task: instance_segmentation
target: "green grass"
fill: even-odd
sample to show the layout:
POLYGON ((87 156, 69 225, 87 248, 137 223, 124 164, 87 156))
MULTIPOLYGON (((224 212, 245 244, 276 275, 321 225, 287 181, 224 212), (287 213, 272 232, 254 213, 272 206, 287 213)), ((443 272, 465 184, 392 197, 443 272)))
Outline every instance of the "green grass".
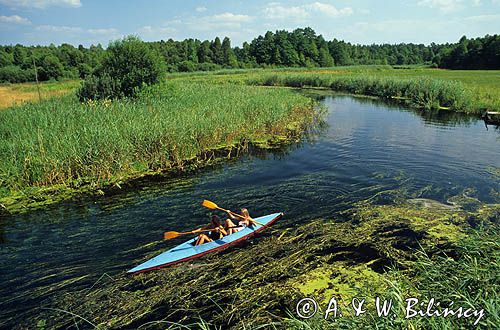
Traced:
POLYGON ((74 96, 50 99, 37 104, 28 104, 0 112, 0 134, 2 141, 0 148, 0 185, 5 195, 30 186, 43 186, 61 183, 70 184, 83 180, 95 184, 114 176, 143 171, 167 169, 180 164, 203 151, 223 145, 231 145, 246 140, 266 139, 287 132, 290 123, 304 117, 303 109, 312 113, 312 103, 308 98, 284 89, 270 89, 248 86, 224 86, 205 83, 169 82, 146 89, 137 100, 129 100, 79 103, 74 96))
MULTIPOLYGON (((256 69, 168 74, 164 84, 150 88, 137 100, 126 100, 82 105, 69 95, 13 107, 0 112, 0 136, 3 142, 0 146, 0 197, 9 196, 28 187, 50 186, 56 184, 79 186, 81 182, 97 185, 104 180, 136 173, 167 169, 195 156, 204 150, 246 139, 265 139, 284 132, 284 123, 299 120, 300 116, 294 115, 293 108, 305 109, 309 101, 287 89, 261 88, 254 85, 301 87, 319 87, 356 94, 370 95, 426 109, 447 108, 453 111, 479 113, 487 109, 500 111, 500 71, 461 71, 441 70, 418 67, 393 68, 389 66, 350 66, 352 67, 256 69)), ((15 84, 2 87, 6 100, 9 96, 18 96, 16 100, 37 99, 36 84, 15 84)), ((79 80, 42 83, 42 94, 60 95, 79 86, 79 80)))
POLYGON ((415 66, 406 67, 397 69, 390 66, 375 65, 373 66, 352 66, 325 68, 293 68, 237 70, 196 73, 176 74, 168 75, 168 79, 186 79, 198 81, 204 81, 208 80, 219 83, 254 84, 262 84, 295 87, 322 87, 344 92, 370 95, 385 98, 395 98, 414 106, 426 109, 445 107, 455 111, 474 113, 480 113, 486 110, 500 110, 500 70, 450 70, 432 69, 415 66))

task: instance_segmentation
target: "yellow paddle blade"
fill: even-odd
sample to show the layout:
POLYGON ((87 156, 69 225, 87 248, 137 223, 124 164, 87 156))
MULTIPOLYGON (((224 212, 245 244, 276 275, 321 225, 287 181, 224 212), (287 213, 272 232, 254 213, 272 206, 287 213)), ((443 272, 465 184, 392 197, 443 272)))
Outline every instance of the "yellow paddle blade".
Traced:
POLYGON ((203 199, 202 206, 206 207, 210 209, 218 209, 218 206, 214 203, 208 200, 204 200, 203 199))
POLYGON ((171 231, 167 232, 165 232, 164 235, 164 239, 167 240, 175 238, 179 236, 180 234, 179 232, 171 231))

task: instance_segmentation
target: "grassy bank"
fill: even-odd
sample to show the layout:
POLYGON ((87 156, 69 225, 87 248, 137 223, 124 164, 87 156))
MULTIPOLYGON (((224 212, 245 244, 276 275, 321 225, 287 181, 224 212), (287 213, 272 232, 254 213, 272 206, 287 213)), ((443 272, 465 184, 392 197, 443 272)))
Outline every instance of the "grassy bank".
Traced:
POLYGON ((311 100, 289 90, 263 88, 247 86, 224 86, 205 83, 169 82, 144 90, 137 100, 129 100, 80 103, 72 96, 50 99, 37 104, 28 104, 0 112, 1 159, 0 166, 0 202, 7 208, 19 201, 12 196, 26 197, 30 189, 54 186, 71 188, 91 185, 94 189, 132 177, 139 173, 177 168, 206 151, 251 141, 264 141, 299 132, 314 113, 311 100))
MULTIPOLYGON (((416 68, 394 68, 387 66, 357 66, 319 69, 306 68, 234 70, 167 75, 165 83, 148 89, 136 100, 78 103, 72 94, 14 107, 0 111, 1 160, 0 169, 0 207, 18 211, 24 208, 24 200, 30 204, 43 206, 50 199, 66 199, 66 192, 77 193, 85 189, 92 191, 144 174, 182 167, 185 162, 210 149, 234 145, 244 141, 259 141, 301 130, 300 123, 311 114, 311 104, 307 99, 289 90, 260 88, 254 85, 301 87, 317 87, 357 94, 370 95, 426 109, 447 108, 453 111, 479 113, 485 109, 500 110, 500 75, 498 71, 457 71, 416 68)), ((42 94, 59 95, 75 89, 79 82, 42 83, 42 94)), ((6 85, 8 97, 14 97, 22 92, 37 96, 35 84, 6 85)))
POLYGON ((406 79, 371 76, 353 76, 341 77, 326 75, 292 74, 280 75, 276 74, 274 75, 262 76, 255 80, 250 80, 250 84, 270 86, 282 86, 303 88, 304 87, 322 87, 337 91, 363 95, 374 96, 385 99, 394 99, 405 102, 412 106, 429 110, 431 109, 448 108, 455 111, 474 112, 477 110, 472 108, 472 94, 461 83, 452 81, 445 81, 427 78, 421 79, 406 79))
POLYGON ((122 328, 175 328, 198 329, 211 323, 211 328, 253 329, 266 328, 289 329, 372 328, 376 326, 391 329, 415 329, 470 328, 476 318, 433 318, 417 317, 405 321, 402 305, 406 298, 415 297, 425 302, 434 297, 444 308, 453 302, 456 307, 484 309, 485 313, 478 324, 478 328, 491 328, 499 322, 497 301, 498 297, 499 246, 497 241, 500 206, 475 204, 471 212, 430 200, 416 199, 390 205, 376 205, 377 198, 372 198, 370 203, 360 203, 345 214, 342 222, 331 219, 319 219, 300 227, 283 230, 269 229, 270 235, 258 238, 259 244, 245 244, 221 253, 208 255, 191 265, 186 263, 134 277, 121 275, 92 287, 56 298, 46 307, 66 310, 42 310, 38 318, 52 327, 87 326, 91 323, 97 328, 115 329, 122 328), (329 298, 336 297, 343 314, 341 318, 325 320, 318 314, 310 320, 300 320, 295 310, 296 303, 305 297, 314 297, 324 314, 329 298), (379 318, 374 316, 375 310, 373 302, 376 296, 393 300, 395 317, 379 318), (353 297, 365 298, 367 313, 357 317, 352 316, 351 301, 353 297), (73 318, 68 311, 80 316, 73 318))
POLYGON ((395 68, 388 66, 350 66, 318 69, 294 68, 267 70, 237 70, 206 73, 172 74, 171 79, 189 79, 201 81, 208 80, 223 83, 246 83, 258 85, 300 87, 315 87, 331 89, 335 91, 374 96, 407 104, 411 106, 426 109, 448 108, 449 110, 479 114, 486 110, 500 110, 500 72, 493 70, 443 70, 418 67, 409 67, 395 68))

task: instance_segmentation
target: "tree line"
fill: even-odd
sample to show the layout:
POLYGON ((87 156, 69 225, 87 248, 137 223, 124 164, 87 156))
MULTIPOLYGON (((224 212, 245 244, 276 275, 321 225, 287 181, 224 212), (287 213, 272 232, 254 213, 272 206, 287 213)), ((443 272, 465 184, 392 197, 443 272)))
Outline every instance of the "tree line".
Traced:
MULTIPOLYGON (((335 39, 328 41, 310 28, 300 28, 291 32, 283 30, 268 32, 255 38, 250 42, 244 42, 241 47, 232 47, 229 38, 209 40, 187 39, 179 42, 171 39, 145 43, 146 47, 158 54, 168 72, 206 71, 228 68, 284 67, 324 67, 373 64, 398 65, 426 64, 434 67, 454 69, 500 69, 500 35, 490 35, 469 39, 464 36, 456 43, 437 44, 433 43, 429 45, 411 43, 359 45, 335 39)), ((92 45, 87 48, 80 45, 76 47, 69 44, 42 46, 26 46, 18 45, 0 46, 0 82, 20 82, 35 81, 35 65, 40 80, 85 78, 97 70, 107 51, 100 45, 92 45)))

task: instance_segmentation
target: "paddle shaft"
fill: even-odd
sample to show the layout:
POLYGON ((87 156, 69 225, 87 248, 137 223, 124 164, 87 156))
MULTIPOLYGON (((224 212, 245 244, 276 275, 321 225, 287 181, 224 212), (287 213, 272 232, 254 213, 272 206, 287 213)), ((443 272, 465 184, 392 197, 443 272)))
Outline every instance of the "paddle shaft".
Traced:
MULTIPOLYGON (((177 234, 178 236, 183 235, 197 233, 202 232, 206 232, 213 231, 216 229, 214 228, 210 229, 205 229, 195 230, 187 232, 178 232, 172 231, 172 232, 177 234)), ((229 227, 226 229, 230 229, 242 227, 240 226, 231 226, 233 227, 229 227)))

